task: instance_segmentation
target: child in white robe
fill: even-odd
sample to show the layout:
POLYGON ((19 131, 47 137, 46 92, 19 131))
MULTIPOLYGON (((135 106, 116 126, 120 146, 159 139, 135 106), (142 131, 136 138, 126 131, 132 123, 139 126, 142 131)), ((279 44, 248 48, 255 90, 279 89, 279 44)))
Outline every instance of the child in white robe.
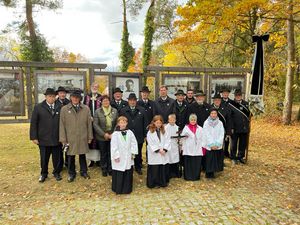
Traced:
POLYGON ((187 136, 187 137, 183 139, 183 143, 182 150, 183 148, 184 166, 184 179, 186 180, 195 181, 200 179, 200 175, 202 166, 201 165, 203 153, 202 147, 203 145, 202 141, 203 137, 203 133, 202 128, 197 123, 197 117, 194 113, 189 116, 189 124, 186 125, 183 130, 181 134, 183 136, 187 136))
POLYGON ((218 113, 217 109, 213 108, 210 111, 210 115, 206 121, 204 123, 203 130, 204 142, 204 146, 206 149, 206 178, 214 178, 214 173, 216 172, 223 171, 224 163, 223 165, 224 157, 223 146, 224 136, 225 132, 223 124, 219 119, 218 117, 218 113))
POLYGON ((132 131, 127 129, 128 120, 125 116, 120 116, 117 121, 117 129, 113 132, 111 140, 111 150, 112 172, 112 190, 117 194, 128 194, 132 192, 133 174, 134 156, 138 154, 138 147, 136 138, 132 131))
POLYGON ((168 170, 168 166, 169 160, 168 151, 170 151, 171 146, 170 139, 167 135, 163 122, 162 116, 156 115, 153 119, 149 126, 149 130, 147 134, 147 140, 148 144, 147 147, 148 158, 147 181, 147 187, 151 188, 158 187, 167 187, 169 179, 168 170))
POLYGON ((179 164, 180 159, 179 152, 178 144, 176 136, 178 136, 179 127, 176 124, 176 115, 174 114, 170 114, 168 117, 168 124, 166 124, 165 128, 167 135, 170 139, 171 145, 170 151, 168 152, 169 158, 169 178, 180 178, 181 176, 179 164))

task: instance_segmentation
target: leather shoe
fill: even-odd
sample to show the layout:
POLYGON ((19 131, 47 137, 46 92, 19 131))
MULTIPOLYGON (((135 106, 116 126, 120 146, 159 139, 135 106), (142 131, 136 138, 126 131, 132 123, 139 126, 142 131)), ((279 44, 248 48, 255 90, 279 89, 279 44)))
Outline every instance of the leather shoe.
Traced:
POLYGON ((239 162, 243 164, 246 164, 246 161, 245 160, 241 158, 240 160, 239 158, 239 162))
POLYGON ((42 183, 46 180, 47 177, 42 175, 41 177, 40 175, 39 182, 42 183))
POLYGON ((107 177, 107 175, 108 175, 106 171, 102 171, 102 175, 103 177, 107 177))
POLYGON ((54 174, 54 176, 56 180, 57 181, 58 181, 62 180, 62 178, 60 174, 54 174))
POLYGON ((80 175, 82 176, 82 177, 86 179, 90 179, 90 176, 86 173, 84 173, 80 175))
POLYGON ((88 167, 92 167, 96 164, 95 163, 94 161, 91 161, 88 167))
POLYGON ((69 175, 68 180, 69 183, 74 181, 75 180, 75 176, 70 176, 69 175))

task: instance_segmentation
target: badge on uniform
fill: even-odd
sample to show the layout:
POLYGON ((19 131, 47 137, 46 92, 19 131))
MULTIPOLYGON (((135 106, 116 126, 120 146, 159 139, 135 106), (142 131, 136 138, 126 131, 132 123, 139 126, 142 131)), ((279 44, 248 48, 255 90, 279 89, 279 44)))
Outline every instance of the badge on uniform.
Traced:
POLYGON ((57 111, 56 114, 59 114, 57 111))
POLYGON ((68 111, 68 113, 71 113, 71 111, 68 111))
POLYGON ((169 103, 167 103, 167 106, 169 106, 169 103))
POLYGON ((151 109, 151 106, 148 108, 151 109))
POLYGON ((240 110, 243 110, 243 107, 240 107, 240 110))
POLYGON ((137 113, 140 114, 141 114, 141 112, 137 113))

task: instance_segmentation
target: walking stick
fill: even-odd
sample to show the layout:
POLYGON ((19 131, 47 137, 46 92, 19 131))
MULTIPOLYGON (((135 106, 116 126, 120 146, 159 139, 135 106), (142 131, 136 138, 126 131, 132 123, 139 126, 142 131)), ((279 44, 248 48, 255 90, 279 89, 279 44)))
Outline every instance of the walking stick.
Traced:
MULTIPOLYGON (((171 138, 176 139, 178 145, 179 157, 180 157, 182 149, 182 146, 181 139, 187 137, 186 135, 181 135, 181 131, 180 133, 179 131, 177 136, 171 136, 171 138)), ((181 175, 182 173, 182 166, 180 160, 179 162, 179 171, 181 175)))

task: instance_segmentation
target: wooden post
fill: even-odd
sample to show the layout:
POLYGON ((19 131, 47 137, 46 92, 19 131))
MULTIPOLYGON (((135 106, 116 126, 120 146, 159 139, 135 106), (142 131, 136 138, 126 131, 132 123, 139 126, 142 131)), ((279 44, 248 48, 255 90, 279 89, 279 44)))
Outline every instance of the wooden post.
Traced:
POLYGON ((31 74, 30 67, 25 67, 26 83, 26 88, 27 104, 27 108, 28 118, 30 121, 31 117, 32 111, 33 110, 32 103, 32 87, 31 74))
POLYGON ((155 70, 155 99, 158 98, 159 94, 160 80, 160 72, 157 68, 157 70, 155 70))

